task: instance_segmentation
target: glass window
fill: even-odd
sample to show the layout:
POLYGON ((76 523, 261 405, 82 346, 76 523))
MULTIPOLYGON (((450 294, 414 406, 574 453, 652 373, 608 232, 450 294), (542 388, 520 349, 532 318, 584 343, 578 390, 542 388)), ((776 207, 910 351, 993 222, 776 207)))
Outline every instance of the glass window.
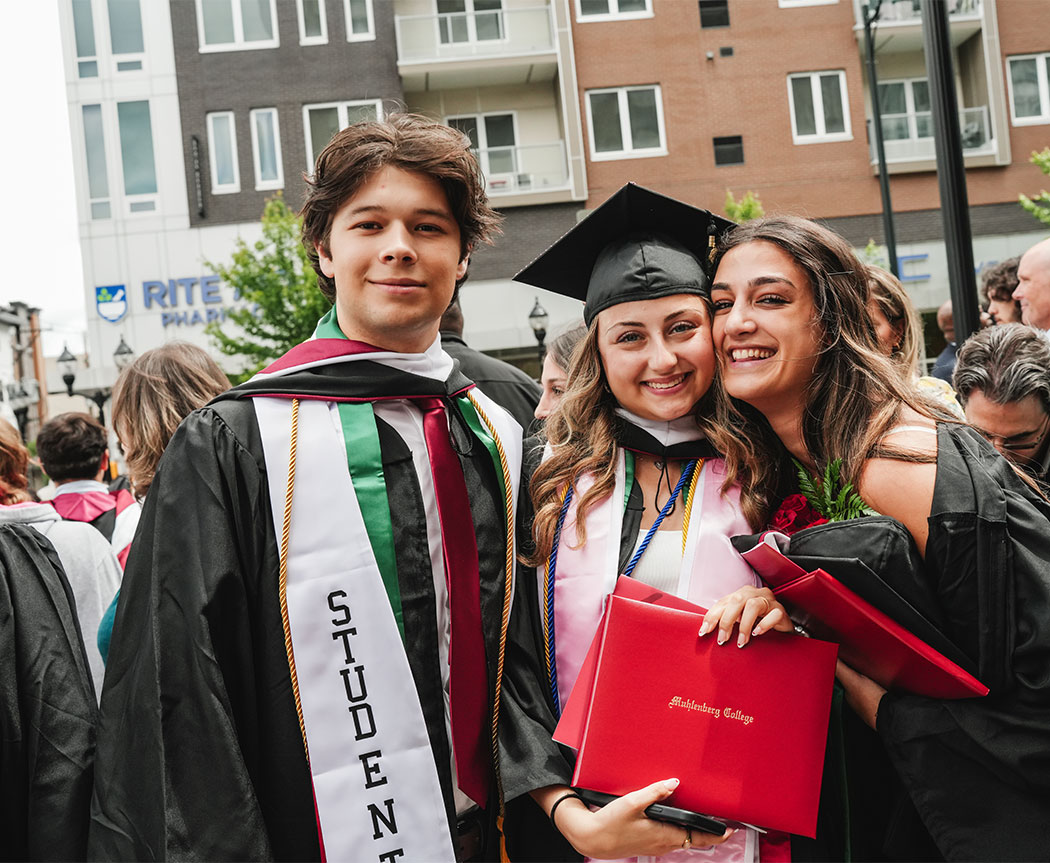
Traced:
POLYGON ((664 155, 665 150, 660 89, 657 85, 593 91, 587 93, 587 110, 591 137, 592 159, 664 155))
POLYGON ((117 104, 119 132, 125 194, 129 195, 157 194, 157 185, 152 136, 149 101, 122 102, 117 104))
POLYGON ((884 139, 889 141, 932 137, 932 122, 930 107, 928 83, 926 79, 907 79, 899 81, 880 82, 878 87, 881 118, 884 139))
POLYGON ((1050 122, 1050 53, 1009 58, 1009 86, 1013 121, 1015 125, 1041 124, 1050 122))
POLYGON ((276 47, 278 43, 275 26, 276 9, 273 0, 197 0, 198 24, 201 50, 235 50, 239 49, 276 47))
POLYGON ((806 73, 788 76, 789 103, 793 128, 793 136, 795 144, 848 140, 852 138, 846 98, 845 75, 842 71, 806 73))
POLYGON ((298 14, 300 38, 300 44, 319 44, 327 42, 327 27, 325 5, 324 0, 298 0, 298 14))
POLYGON ((351 41, 374 39, 372 0, 345 0, 345 7, 347 38, 351 41))
POLYGON ((96 53, 91 0, 72 0, 72 6, 76 51, 78 57, 94 57, 96 53))
POLYGON ((101 105, 83 105, 82 111, 89 196, 93 218, 107 218, 110 216, 108 179, 101 105))
POLYGON ((699 0, 700 23, 702 28, 728 27, 730 23, 729 17, 728 0, 699 0))
POLYGON ((502 0, 437 0, 438 21, 441 43, 446 44, 503 39, 502 0))
POLYGON ((113 54, 135 54, 144 52, 141 12, 139 0, 107 0, 111 45, 113 54))
POLYGON ((719 166, 744 164, 744 156, 742 136, 727 136, 713 138, 715 164, 719 166))
POLYGON ((446 122, 469 137, 473 148, 478 155, 482 170, 489 182, 489 190, 495 192, 513 190, 513 182, 509 188, 501 175, 515 175, 518 170, 518 156, 516 146, 515 116, 511 113, 473 115, 446 118, 446 122))
POLYGON ((578 0, 577 7, 577 19, 598 18, 637 17, 648 17, 652 15, 650 0, 578 0))
POLYGON ((283 169, 281 159, 280 139, 277 110, 273 108, 252 110, 251 117, 252 143, 256 182, 256 190, 283 188, 283 169))
POLYGON ((234 193, 240 190, 234 114, 229 112, 207 114, 207 119, 212 190, 214 194, 234 193))
POLYGON ((353 123, 363 120, 376 120, 382 118, 381 104, 379 100, 309 105, 303 107, 308 164, 306 169, 312 173, 319 154, 338 131, 353 123))
POLYGON ((72 7, 76 53, 78 58, 78 77, 83 78, 98 77, 98 63, 94 58, 97 54, 95 41, 91 0, 72 0, 72 7))

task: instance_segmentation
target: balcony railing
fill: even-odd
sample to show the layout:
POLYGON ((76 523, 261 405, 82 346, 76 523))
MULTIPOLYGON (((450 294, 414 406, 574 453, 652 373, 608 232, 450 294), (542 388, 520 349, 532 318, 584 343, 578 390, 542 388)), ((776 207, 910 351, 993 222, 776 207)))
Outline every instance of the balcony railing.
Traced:
MULTIPOLYGON (((921 20, 921 7, 920 0, 883 0, 877 21, 886 24, 918 24, 921 20)), ((982 10, 981 6, 982 0, 947 0, 949 18, 975 18, 980 17, 982 10)))
MULTIPOLYGON (((914 112, 907 114, 882 114, 882 126, 887 163, 912 161, 931 160, 936 158, 931 112, 914 112)), ((992 151, 994 147, 988 107, 981 106, 962 109, 959 114, 961 139, 965 156, 992 151)), ((869 118, 868 127, 872 164, 878 162, 874 137, 869 118)))
POLYGON ((490 195, 519 194, 567 188, 569 181, 564 140, 545 144, 483 148, 476 151, 487 180, 487 190, 490 195))
POLYGON ((471 12, 404 16, 396 16, 395 23, 399 62, 407 63, 525 55, 554 51, 555 43, 550 6, 533 7, 471 12))

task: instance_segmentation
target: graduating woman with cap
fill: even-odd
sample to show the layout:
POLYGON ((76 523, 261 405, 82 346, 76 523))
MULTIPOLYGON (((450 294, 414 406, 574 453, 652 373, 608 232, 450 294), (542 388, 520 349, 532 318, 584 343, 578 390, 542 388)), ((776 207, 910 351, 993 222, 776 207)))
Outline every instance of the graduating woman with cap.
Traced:
MULTIPOLYGON (((722 605, 740 617, 744 644, 753 632, 792 628, 786 614, 731 546, 731 535, 751 532, 751 525, 719 455, 720 432, 711 421, 720 395, 712 338, 707 261, 712 237, 732 224, 708 213, 629 183, 518 275, 519 280, 585 300, 586 335, 576 352, 562 403, 546 421, 546 446, 535 448, 531 483, 532 525, 518 535, 534 537, 529 561, 539 569, 535 579, 520 578, 515 610, 516 643, 509 648, 505 688, 503 777, 508 799, 527 792, 578 852, 601 859, 686 853, 691 846, 707 860, 759 860, 757 832, 744 828, 718 838, 645 818, 644 808, 672 794, 679 781, 671 776, 592 812, 570 789, 571 755, 550 738, 619 575, 627 575, 706 607, 731 593, 722 605)), ((538 847, 538 828, 514 830, 512 816, 507 847, 522 859, 559 859, 557 850, 538 847)), ((531 807, 527 798, 511 802, 511 815, 531 807)))
POLYGON ((837 459, 842 476, 880 517, 851 518, 793 533, 792 549, 805 542, 806 554, 899 562, 871 567, 964 654, 990 692, 986 697, 945 700, 885 689, 840 663, 838 675, 859 721, 845 728, 852 859, 1045 860, 1050 834, 1050 503, 974 430, 957 421, 939 404, 920 396, 880 348, 868 309, 871 287, 867 270, 842 238, 808 220, 780 216, 746 223, 722 239, 713 283, 714 337, 727 393, 759 412, 735 418, 750 449, 730 449, 728 465, 741 484, 743 498, 768 509, 777 502, 774 491, 795 474, 784 456, 789 455, 818 475, 837 459), (870 543, 856 540, 871 527, 876 535, 870 543))

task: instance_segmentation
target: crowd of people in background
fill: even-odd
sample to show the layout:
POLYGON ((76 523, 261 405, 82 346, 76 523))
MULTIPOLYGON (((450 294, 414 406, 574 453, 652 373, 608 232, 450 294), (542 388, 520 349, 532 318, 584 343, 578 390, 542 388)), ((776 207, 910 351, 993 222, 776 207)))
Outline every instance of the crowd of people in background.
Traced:
MULTIPOLYGON (((236 388, 203 349, 176 341, 142 354, 122 371, 113 391, 112 425, 120 451, 110 451, 106 429, 88 413, 61 413, 40 428, 35 449, 51 491, 41 501, 28 486, 29 451, 15 428, 0 420, 0 857, 7 859, 561 860, 648 857, 706 860, 1040 859, 1050 841, 1050 238, 982 273, 983 329, 957 340, 949 301, 936 312, 947 347, 923 374, 921 322, 906 290, 890 272, 862 263, 845 240, 810 220, 772 216, 739 225, 629 183, 520 273, 519 280, 583 301, 583 319, 549 339, 538 380, 467 345, 459 298, 471 252, 500 230, 469 142, 454 129, 408 114, 344 128, 319 155, 302 213, 304 240, 330 308, 311 337, 236 388), (879 571, 970 659, 989 696, 951 701, 889 691, 840 662, 839 771, 826 770, 815 840, 741 828, 718 837, 646 817, 645 808, 672 795, 679 780, 663 776, 598 810, 571 788, 574 754, 551 737, 617 577, 624 574, 710 609, 699 635, 739 646, 795 624, 730 541, 769 528, 804 471, 816 476, 833 462, 882 524, 879 571)), ((869 548, 848 520, 827 534, 862 558, 869 548)))

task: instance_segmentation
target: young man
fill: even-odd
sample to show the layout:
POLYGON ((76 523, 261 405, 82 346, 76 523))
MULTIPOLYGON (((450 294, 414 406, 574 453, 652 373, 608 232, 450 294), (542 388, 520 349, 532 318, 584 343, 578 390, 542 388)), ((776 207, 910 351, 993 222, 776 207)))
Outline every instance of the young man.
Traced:
POLYGON ((109 467, 109 455, 105 429, 90 414, 71 412, 55 417, 44 424, 37 437, 37 452, 44 470, 57 488, 52 504, 63 519, 88 523, 97 529, 109 542, 122 567, 126 566, 126 560, 142 509, 127 489, 111 490, 103 481, 109 467))
POLYGON ((498 839, 491 827, 502 806, 493 746, 513 561, 513 508, 520 466, 521 428, 457 372, 438 342, 438 321, 466 276, 469 251, 492 234, 498 218, 485 202, 483 182, 465 136, 423 118, 403 115, 343 129, 320 156, 303 211, 303 233, 324 293, 335 303, 310 340, 183 422, 160 463, 129 564, 110 655, 100 727, 90 857, 101 859, 449 860, 494 858, 498 839))

